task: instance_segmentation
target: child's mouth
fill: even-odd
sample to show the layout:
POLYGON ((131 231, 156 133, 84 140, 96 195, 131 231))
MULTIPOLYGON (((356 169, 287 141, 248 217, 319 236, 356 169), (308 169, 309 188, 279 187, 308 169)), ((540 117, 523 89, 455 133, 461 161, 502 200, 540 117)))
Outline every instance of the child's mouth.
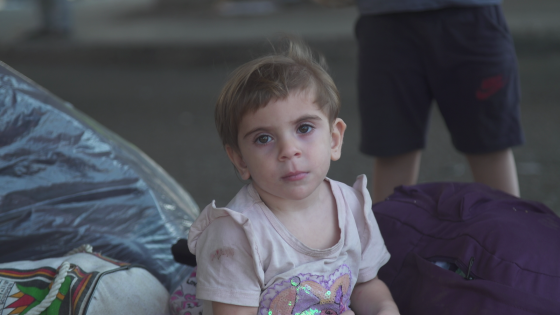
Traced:
POLYGON ((281 178, 288 181, 297 181, 302 179, 306 177, 308 173, 309 172, 301 172, 297 171, 295 172, 291 172, 281 178))

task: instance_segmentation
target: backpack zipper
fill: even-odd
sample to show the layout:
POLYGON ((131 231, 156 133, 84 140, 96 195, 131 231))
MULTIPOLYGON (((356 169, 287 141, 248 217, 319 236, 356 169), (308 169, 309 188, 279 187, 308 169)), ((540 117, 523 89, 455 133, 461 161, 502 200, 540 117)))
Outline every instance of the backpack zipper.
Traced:
POLYGON ((475 275, 472 270, 474 263, 475 259, 472 255, 467 266, 459 260, 448 257, 440 256, 436 256, 426 259, 431 262, 438 261, 443 261, 451 264, 455 264, 458 269, 454 271, 452 270, 448 270, 456 273, 464 278, 464 279, 468 280, 481 279, 475 275))

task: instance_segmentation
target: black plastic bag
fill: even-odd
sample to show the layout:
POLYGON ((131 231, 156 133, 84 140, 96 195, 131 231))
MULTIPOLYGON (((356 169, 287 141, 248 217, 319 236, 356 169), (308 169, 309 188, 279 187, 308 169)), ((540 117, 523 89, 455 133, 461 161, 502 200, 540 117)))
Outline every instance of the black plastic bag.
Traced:
POLYGON ((60 256, 83 244, 91 244, 94 250, 114 259, 143 265, 170 290, 179 282, 186 267, 173 261, 171 246, 178 238, 186 238, 191 224, 200 211, 191 197, 160 167, 142 152, 93 120, 4 64, 0 61, 0 263, 23 260, 33 260, 60 256))

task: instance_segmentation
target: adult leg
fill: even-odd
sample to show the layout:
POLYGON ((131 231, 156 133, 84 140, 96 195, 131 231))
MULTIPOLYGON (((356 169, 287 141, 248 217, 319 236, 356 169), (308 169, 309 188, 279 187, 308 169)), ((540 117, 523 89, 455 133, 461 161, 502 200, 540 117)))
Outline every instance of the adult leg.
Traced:
POLYGON ((520 195, 517 173, 513 153, 511 149, 504 150, 483 154, 466 154, 474 179, 477 182, 485 184, 493 188, 501 190, 515 196, 519 197, 520 195))
POLYGON ((417 180, 422 148, 424 148, 431 104, 433 98, 426 78, 422 50, 422 42, 418 41, 415 23, 417 14, 394 14, 379 16, 361 16, 356 26, 356 31, 359 47, 358 95, 361 118, 361 138, 360 151, 374 157, 374 173, 371 188, 374 203, 383 200, 392 193, 395 186, 415 184, 417 180))
POLYGON ((387 157, 376 157, 374 161, 373 181, 373 185, 372 189, 373 193, 373 203, 379 202, 387 198, 393 191, 395 187, 402 185, 413 185, 417 183, 422 151, 420 150, 416 150, 404 154, 387 157))
POLYGON ((519 94, 519 80, 515 50, 500 5, 465 8, 458 8, 443 10, 439 20, 442 25, 440 36, 445 39, 433 45, 441 51, 436 55, 447 56, 440 61, 437 73, 430 74, 431 81, 435 87, 434 94, 451 135, 455 148, 466 155, 475 180, 519 197, 519 187, 512 147, 523 143, 524 139, 520 121, 519 94))

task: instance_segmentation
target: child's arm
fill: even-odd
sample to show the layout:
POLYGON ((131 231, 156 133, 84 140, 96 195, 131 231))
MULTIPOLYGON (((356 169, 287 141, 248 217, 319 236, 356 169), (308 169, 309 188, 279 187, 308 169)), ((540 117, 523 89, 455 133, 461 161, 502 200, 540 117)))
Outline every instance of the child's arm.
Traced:
POLYGON ((376 277, 369 281, 357 284, 354 289, 351 295, 351 308, 356 315, 398 315, 399 313, 398 309, 394 301, 388 288, 384 283, 376 277))
POLYGON ((213 315, 256 315, 259 309, 256 307, 240 306, 231 304, 227 304, 216 302, 212 302, 213 315))

